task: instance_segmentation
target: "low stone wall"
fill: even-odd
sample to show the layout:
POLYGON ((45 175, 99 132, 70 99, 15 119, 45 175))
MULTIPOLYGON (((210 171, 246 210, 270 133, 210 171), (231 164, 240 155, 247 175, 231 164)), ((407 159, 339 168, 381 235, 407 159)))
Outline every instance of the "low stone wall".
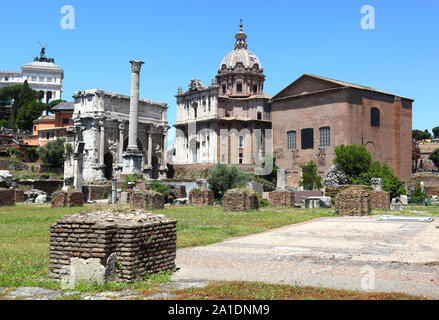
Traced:
POLYGON ((192 190, 189 195, 189 197, 190 203, 194 206, 212 206, 214 203, 214 195, 213 191, 209 190, 192 190))
POLYGON ((111 186, 101 185, 90 185, 86 188, 88 188, 88 201, 92 201, 101 200, 105 198, 105 196, 111 194, 112 188, 111 186))
POLYGON ((370 190, 371 200, 371 205, 373 209, 384 210, 390 210, 390 204, 391 200, 390 197, 390 193, 383 191, 372 190, 371 192, 370 190))
POLYGON ((272 191, 274 192, 270 192, 268 198, 269 206, 292 207, 294 207, 295 203, 295 194, 294 192, 284 191, 272 191))
POLYGON ((371 198, 370 191, 352 188, 339 193, 336 198, 335 204, 335 208, 337 213, 342 216, 358 216, 369 215, 371 211, 371 198))
POLYGON ((163 209, 164 207, 164 198, 163 194, 150 190, 140 191, 132 192, 130 196, 130 206, 131 210, 140 209, 148 210, 163 209))
POLYGON ((72 258, 87 259, 99 259, 107 274, 110 255, 117 261, 112 266, 115 276, 115 280, 131 281, 149 274, 175 270, 176 246, 176 225, 177 221, 168 219, 162 215, 139 212, 122 213, 109 211, 78 213, 66 216, 50 226, 50 234, 49 274, 51 278, 60 279, 69 275, 72 258))
POLYGON ((42 190, 43 191, 49 196, 50 196, 55 192, 61 190, 64 182, 61 180, 20 180, 16 183, 21 187, 19 188, 25 191, 28 191, 32 189, 42 190))
POLYGON ((15 191, 12 189, 0 188, 0 206, 11 206, 15 205, 15 191))
POLYGON ((13 189, 14 191, 14 195, 15 193, 14 198, 16 203, 19 202, 24 202, 25 200, 24 194, 24 190, 17 189, 13 189))
POLYGON ((245 191, 243 190, 236 189, 227 191, 223 198, 223 207, 225 211, 233 211, 237 212, 244 211, 255 210, 259 209, 259 202, 258 198, 254 193, 245 191))
POLYGON ((84 195, 82 192, 75 190, 71 190, 67 191, 60 191, 53 194, 51 198, 51 207, 53 208, 74 207, 83 206, 84 202, 84 195))

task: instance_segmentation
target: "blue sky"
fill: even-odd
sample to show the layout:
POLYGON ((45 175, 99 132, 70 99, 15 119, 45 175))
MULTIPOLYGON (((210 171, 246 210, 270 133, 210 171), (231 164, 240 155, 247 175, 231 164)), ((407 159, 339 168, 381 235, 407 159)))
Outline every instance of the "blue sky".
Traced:
POLYGON ((39 41, 47 44, 47 57, 55 57, 55 62, 65 70, 63 99, 70 100, 75 91, 96 88, 130 94, 130 59, 141 59, 147 63, 142 67, 140 97, 166 102, 169 106, 168 119, 170 125, 175 124, 176 114, 175 95, 180 85, 185 91, 191 78, 196 78, 208 85, 215 76, 222 58, 233 49, 235 34, 238 30, 240 17, 244 20, 244 30, 247 34, 249 48, 260 58, 266 77, 265 92, 274 95, 304 73, 309 73, 368 86, 414 99, 413 114, 413 128, 428 129, 439 125, 439 105, 436 95, 439 85, 439 25, 438 20, 439 0, 352 0, 316 1, 277 0, 203 1, 199 0, 169 1, 130 0, 120 1, 51 0, 41 1, 16 0, 0 3, 2 39, 0 54, 0 70, 16 70, 39 54, 39 41), (363 15, 360 11, 363 5, 372 5, 375 9, 375 30, 363 30, 360 25, 363 15), (59 24, 63 16, 60 11, 65 4, 75 8, 75 30, 63 30, 59 24))

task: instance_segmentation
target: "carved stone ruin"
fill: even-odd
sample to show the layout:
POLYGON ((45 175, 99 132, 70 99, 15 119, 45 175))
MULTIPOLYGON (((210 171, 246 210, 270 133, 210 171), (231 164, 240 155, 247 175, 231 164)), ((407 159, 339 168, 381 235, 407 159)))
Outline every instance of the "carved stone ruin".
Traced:
POLYGON ((164 207, 164 195, 158 192, 150 190, 145 190, 147 191, 132 192, 130 196, 130 206, 131 210, 140 209, 148 210, 163 209, 164 207))

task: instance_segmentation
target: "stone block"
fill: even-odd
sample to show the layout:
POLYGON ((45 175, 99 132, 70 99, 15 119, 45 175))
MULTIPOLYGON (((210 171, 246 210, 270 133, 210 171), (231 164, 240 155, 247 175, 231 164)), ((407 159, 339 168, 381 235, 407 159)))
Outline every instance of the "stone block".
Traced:
POLYGON ((276 191, 270 192, 268 195, 268 200, 269 206, 292 207, 294 207, 295 203, 295 196, 294 192, 284 191, 278 190, 276 191))
POLYGON ((245 190, 239 189, 233 189, 227 191, 223 198, 223 207, 225 211, 232 211, 236 212, 254 210, 259 210, 259 201, 257 196, 253 193, 245 190))
POLYGON ((24 190, 16 189, 14 189, 15 196, 15 200, 16 204, 18 202, 23 202, 25 201, 24 196, 24 190))
POLYGON ((189 196, 190 203, 194 206, 212 206, 214 203, 214 195, 213 191, 209 190, 200 190, 199 188, 195 188, 190 191, 189 196))
POLYGON ((386 192, 387 191, 372 190, 371 192, 370 190, 371 198, 371 204, 372 208, 380 210, 390 210, 390 193, 386 192))
POLYGON ((132 192, 130 196, 130 206, 131 210, 140 209, 149 210, 160 209, 164 209, 164 197, 161 193, 150 190, 145 190, 147 191, 132 192))
POLYGON ((84 194, 81 192, 77 190, 70 190, 66 191, 59 191, 54 193, 51 198, 51 207, 53 208, 72 207, 79 207, 84 205, 84 194))
POLYGON ((364 190, 352 188, 344 191, 338 194, 336 198, 335 205, 336 211, 339 215, 344 216, 360 216, 369 215, 371 212, 371 198, 369 190, 364 190))
POLYGON ((308 197, 306 198, 305 199, 305 207, 308 208, 331 208, 331 198, 329 197, 308 197))
POLYGON ((142 211, 122 212, 107 210, 103 211, 71 214, 51 225, 50 232, 49 275, 54 279, 63 279, 64 285, 70 285, 81 279, 88 281, 96 281, 100 283, 111 280, 122 281, 133 281, 149 274, 176 270, 176 225, 177 221, 168 219, 164 216, 142 211))
POLYGON ((0 206, 11 206, 15 205, 15 191, 12 189, 0 188, 0 206))

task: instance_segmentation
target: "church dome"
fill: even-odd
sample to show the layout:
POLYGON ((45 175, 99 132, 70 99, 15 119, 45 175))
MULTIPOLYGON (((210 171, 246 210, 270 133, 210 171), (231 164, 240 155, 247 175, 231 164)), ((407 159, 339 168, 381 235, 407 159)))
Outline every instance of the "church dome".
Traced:
POLYGON ((248 50, 248 46, 246 42, 247 36, 242 30, 242 22, 240 26, 240 31, 236 34, 235 38, 236 38, 235 46, 234 50, 225 56, 221 62, 220 69, 225 65, 228 68, 234 68, 238 62, 241 62, 245 68, 252 68, 256 63, 261 70, 262 67, 258 58, 254 53, 248 50))

